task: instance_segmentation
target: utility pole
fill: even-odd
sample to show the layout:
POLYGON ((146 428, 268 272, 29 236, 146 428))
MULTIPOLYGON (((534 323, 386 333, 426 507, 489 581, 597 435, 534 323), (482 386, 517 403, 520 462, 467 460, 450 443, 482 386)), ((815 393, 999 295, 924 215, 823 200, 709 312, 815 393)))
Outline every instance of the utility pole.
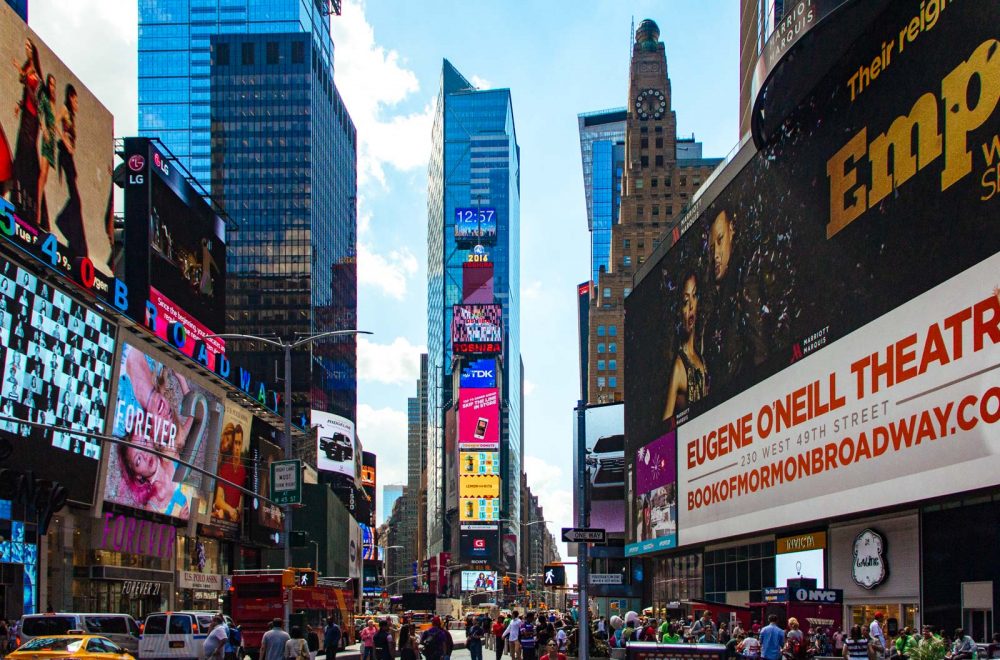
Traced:
MULTIPOLYGON (((578 592, 579 598, 578 613, 579 628, 578 637, 578 658, 589 658, 589 600, 588 596, 589 568, 589 546, 587 542, 578 543, 578 592)), ((588 468, 586 464, 585 441, 586 436, 585 419, 585 410, 581 401, 576 410, 578 431, 577 438, 578 468, 577 481, 580 491, 578 501, 578 517, 581 527, 589 527, 589 520, 587 490, 587 485, 589 481, 588 468)))

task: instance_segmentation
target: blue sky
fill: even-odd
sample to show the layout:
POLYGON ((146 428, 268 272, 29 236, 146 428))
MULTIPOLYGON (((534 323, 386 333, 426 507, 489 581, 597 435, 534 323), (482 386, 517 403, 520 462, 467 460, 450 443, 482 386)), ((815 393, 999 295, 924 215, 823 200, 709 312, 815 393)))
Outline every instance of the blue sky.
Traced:
MULTIPOLYGON (((366 0, 344 0, 342 16, 334 18, 335 79, 358 128, 360 145, 359 224, 359 327, 376 333, 362 340, 359 349, 359 430, 364 447, 379 454, 379 484, 404 482, 406 455, 406 398, 414 394, 419 355, 426 343, 426 168, 432 116, 443 58, 448 58, 465 76, 481 87, 510 87, 521 154, 522 344, 526 383, 525 453, 528 484, 539 494, 554 533, 571 522, 571 416, 578 394, 575 289, 588 275, 589 251, 576 114, 626 104, 632 23, 650 17, 659 24, 666 48, 679 134, 702 140, 706 157, 725 156, 738 141, 738 3, 733 0, 674 0, 623 2, 612 0, 366 0)), ((136 5, 135 0, 31 0, 30 24, 115 114, 116 135, 133 134, 136 126, 136 5)))

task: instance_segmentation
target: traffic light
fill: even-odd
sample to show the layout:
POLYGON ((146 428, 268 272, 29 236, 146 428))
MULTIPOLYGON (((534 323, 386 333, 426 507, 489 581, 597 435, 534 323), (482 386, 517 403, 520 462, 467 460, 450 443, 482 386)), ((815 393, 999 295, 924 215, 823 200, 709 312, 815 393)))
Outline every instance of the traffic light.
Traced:
POLYGON ((545 586, 565 586, 566 582, 566 576, 565 567, 560 564, 547 564, 544 568, 543 579, 545 586))
POLYGON ((502 579, 503 589, 506 593, 509 589, 511 581, 509 576, 505 575, 502 579))
POLYGON ((524 581, 523 577, 518 577, 517 580, 517 588, 518 592, 523 592, 524 590, 524 581))

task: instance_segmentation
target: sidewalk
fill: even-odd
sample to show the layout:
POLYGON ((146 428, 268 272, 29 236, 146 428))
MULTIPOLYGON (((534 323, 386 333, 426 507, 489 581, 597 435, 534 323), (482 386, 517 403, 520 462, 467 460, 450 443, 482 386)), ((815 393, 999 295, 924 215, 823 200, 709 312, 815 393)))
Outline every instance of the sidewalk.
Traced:
MULTIPOLYGON (((336 655, 336 660, 356 660, 360 659, 361 655, 360 643, 346 647, 348 648, 344 651, 340 652, 336 655)), ((466 635, 464 628, 457 630, 450 630, 455 645, 455 649, 465 649, 466 635)), ((320 653, 315 660, 326 660, 325 654, 320 653)))

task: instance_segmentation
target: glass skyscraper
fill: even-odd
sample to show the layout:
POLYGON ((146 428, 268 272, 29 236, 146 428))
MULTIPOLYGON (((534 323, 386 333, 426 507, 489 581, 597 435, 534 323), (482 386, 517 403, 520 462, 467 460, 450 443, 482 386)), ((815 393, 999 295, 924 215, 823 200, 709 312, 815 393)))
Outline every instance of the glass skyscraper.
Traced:
POLYGON ((621 198, 621 184, 624 168, 625 146, 626 108, 617 108, 603 111, 583 113, 578 116, 584 184, 588 218, 588 227, 591 232, 591 281, 597 282, 600 269, 609 265, 611 242, 611 228, 618 220, 621 198))
POLYGON ((450 481, 458 476, 446 472, 445 414, 455 401, 452 373, 453 362, 451 327, 453 305, 463 303, 463 263, 467 261, 471 249, 456 242, 454 216, 456 208, 485 207, 496 209, 497 235, 495 244, 486 248, 494 268, 494 300, 503 307, 504 339, 502 362, 500 461, 503 490, 500 517, 514 520, 506 524, 510 534, 519 533, 520 505, 520 476, 522 469, 522 365, 520 357, 520 153, 516 136, 510 89, 477 90, 448 60, 444 60, 432 136, 432 146, 428 172, 428 381, 427 556, 452 550, 456 542, 458 517, 446 495, 450 481))

